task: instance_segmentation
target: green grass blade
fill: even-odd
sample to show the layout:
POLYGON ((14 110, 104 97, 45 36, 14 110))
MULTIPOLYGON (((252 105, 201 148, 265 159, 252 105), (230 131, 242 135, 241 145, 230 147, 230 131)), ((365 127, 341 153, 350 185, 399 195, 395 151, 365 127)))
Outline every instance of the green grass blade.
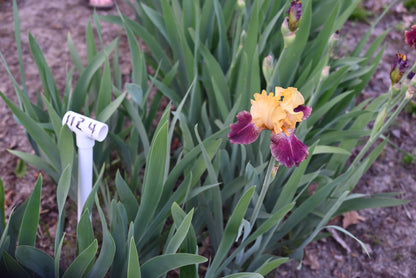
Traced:
MULTIPOLYGON (((61 227, 62 229, 63 222, 61 222, 66 220, 64 218, 63 220, 63 215, 65 203, 66 200, 68 195, 71 183, 72 165, 67 165, 64 169, 60 178, 58 182, 57 189, 57 195, 58 215, 59 217, 56 231, 55 242, 55 248, 59 248, 58 247, 61 240, 62 232, 61 227)), ((56 249, 55 250, 55 254, 56 254, 58 250, 56 249)))
MULTIPOLYGON (((270 230, 273 232, 278 223, 280 223, 284 217, 288 214, 288 212, 292 210, 295 204, 293 201, 275 212, 265 221, 246 239, 229 255, 227 257, 218 269, 218 271, 221 271, 230 264, 235 257, 250 244, 256 240, 270 230)), ((257 252, 257 254, 262 254, 265 247, 263 245, 257 252)), ((264 244, 268 244, 270 240, 263 239, 264 244)))
POLYGON ((94 234, 91 223, 90 218, 90 214, 88 210, 84 210, 78 223, 77 228, 77 240, 78 252, 80 253, 87 249, 93 242, 94 240, 94 234))
POLYGON ((61 118, 55 110, 50 102, 45 96, 46 95, 42 95, 42 99, 45 104, 49 116, 49 120, 52 125, 54 133, 58 135, 60 131, 62 126, 62 122, 61 118))
POLYGON ((255 271, 265 276, 266 275, 279 266, 289 260, 289 258, 283 257, 284 258, 279 258, 268 261, 267 261, 255 271))
POLYGON ((134 102, 140 106, 142 106, 143 102, 143 90, 141 86, 137 84, 131 83, 127 83, 125 84, 127 92, 134 102))
POLYGON ((3 252, 2 261, 4 263, 5 269, 4 268, 5 273, 11 277, 27 278, 33 277, 33 275, 30 275, 26 269, 22 266, 11 256, 6 252, 3 252))
POLYGON ((177 228, 175 233, 173 237, 168 241, 166 246, 165 249, 164 254, 171 254, 176 253, 179 248, 187 235, 189 230, 191 226, 192 217, 194 212, 193 208, 185 217, 178 227, 177 228))
MULTIPOLYGON (((216 248, 220 242, 223 232, 222 228, 223 226, 223 221, 222 202, 220 189, 218 187, 214 187, 211 191, 207 192, 212 194, 210 198, 212 201, 212 215, 214 222, 207 226, 211 233, 211 238, 214 248, 216 248)), ((199 145, 201 148, 202 155, 208 174, 207 180, 209 184, 218 184, 218 171, 215 170, 211 162, 211 160, 214 154, 209 154, 203 143, 198 133, 197 124, 194 129, 199 145)), ((195 179, 198 176, 195 170, 195 179)))
POLYGON ((371 208, 384 207, 388 207, 399 206, 405 204, 409 202, 409 200, 404 200, 392 198, 388 198, 390 197, 376 194, 375 195, 365 196, 358 198, 351 199, 347 200, 343 203, 339 209, 336 214, 339 215, 346 212, 359 210, 371 208))
POLYGON ((154 232, 158 227, 162 227, 164 222, 169 217, 169 213, 174 202, 182 203, 185 201, 186 193, 190 187, 190 181, 193 175, 187 174, 185 179, 174 192, 169 194, 170 198, 160 203, 164 204, 158 208, 157 213, 150 224, 143 236, 142 241, 137 247, 140 250, 145 244, 150 239, 154 236, 154 232))
POLYGON ((83 277, 88 269, 88 268, 93 261, 95 257, 98 247, 98 243, 96 239, 84 250, 80 253, 80 254, 73 262, 65 272, 62 277, 62 278, 83 277))
POLYGON ((114 258, 113 263, 109 277, 125 277, 126 269, 125 267, 126 263, 126 255, 128 251, 128 247, 126 243, 128 225, 127 218, 124 212, 123 213, 124 208, 122 204, 113 199, 111 203, 111 220, 110 227, 111 233, 115 243, 116 249, 114 258))
POLYGON ((182 98, 176 91, 165 84, 164 83, 164 82, 159 81, 155 78, 154 77, 150 77, 151 80, 154 84, 161 92, 161 93, 167 97, 175 103, 175 105, 179 104, 181 102, 182 98))
POLYGON ((174 13, 174 10, 167 0, 161 0, 162 4, 163 16, 166 29, 169 36, 170 46, 172 50, 174 58, 180 62, 179 67, 182 74, 178 77, 182 79, 181 82, 186 86, 193 77, 194 63, 194 57, 185 39, 184 31, 181 25, 180 18, 177 14, 174 13))
POLYGON ((124 18, 124 23, 129 26, 132 31, 144 41, 147 46, 152 52, 156 60, 161 62, 161 68, 163 72, 168 72, 173 64, 170 59, 165 52, 165 50, 159 42, 154 36, 154 34, 150 33, 143 27, 141 25, 126 17, 122 17, 124 18))
POLYGON ((125 208, 127 213, 128 221, 129 222, 133 221, 136 215, 139 208, 138 202, 135 196, 127 184, 121 176, 119 172, 120 171, 117 171, 115 184, 116 184, 118 195, 119 193, 120 200, 122 204, 123 204, 125 208))
POLYGON ((98 189, 102 183, 102 178, 104 174, 105 166, 106 165, 103 165, 98 175, 94 184, 91 192, 86 201, 84 205, 83 211, 87 210, 90 212, 92 211, 93 203, 94 205, 95 196, 97 193, 98 189))
POLYGON ((37 117, 33 105, 27 94, 26 94, 20 89, 20 85, 19 85, 11 72, 6 60, 5 59, 1 51, 0 50, 0 55, 1 61, 13 84, 16 93, 18 98, 19 104, 21 109, 25 109, 27 114, 31 115, 35 120, 37 117))
POLYGON ((169 36, 167 30, 166 32, 165 23, 162 21, 164 20, 162 15, 156 10, 151 8, 148 6, 144 4, 141 4, 141 7, 143 11, 144 11, 146 15, 156 27, 157 29, 161 34, 165 40, 169 42, 169 36))
POLYGON ((59 178, 58 173, 58 171, 54 168, 42 158, 38 157, 38 156, 23 152, 12 150, 8 150, 9 152, 35 167, 40 170, 44 171, 50 175, 54 178, 56 177, 59 178))
POLYGON ((63 126, 61 126, 61 129, 58 136, 58 140, 57 144, 58 144, 59 153, 61 164, 61 169, 65 168, 68 165, 73 165, 75 153, 74 142, 73 134, 71 130, 69 129, 67 125, 63 126))
POLYGON ((326 212, 324 216, 316 226, 315 229, 303 243, 299 245, 294 254, 293 254, 295 258, 302 259, 303 257, 303 250, 307 244, 308 244, 313 241, 313 240, 329 221, 334 215, 335 213, 338 209, 349 193, 348 191, 345 191, 326 212))
POLYGON ((90 62, 97 53, 96 43, 95 42, 94 33, 92 27, 91 21, 89 19, 86 29, 86 34, 85 32, 86 37, 85 40, 86 38, 87 57, 88 62, 90 62))
POLYGON ((114 86, 119 90, 122 90, 122 76, 119 59, 119 46, 120 46, 119 42, 119 38, 118 37, 118 42, 115 50, 113 55, 112 64, 112 73, 114 86))
POLYGON ((218 269, 220 265, 223 260, 227 255, 237 236, 239 227, 245 214, 255 189, 255 187, 252 187, 242 196, 229 219, 225 228, 224 233, 216 253, 216 255, 206 274, 207 278, 213 277, 217 277, 219 274, 218 269))
MULTIPOLYGON (((192 226, 191 226, 182 245, 181 244, 180 253, 190 253, 197 254, 198 250, 197 239, 195 232, 192 226)), ((174 225, 178 228, 185 218, 186 214, 178 204, 175 201, 172 205, 171 213, 172 211, 172 217, 174 221, 174 225)), ((183 278, 193 277, 195 278, 199 277, 198 274, 198 266, 196 265, 183 266, 185 267, 180 268, 180 277, 183 278)))
POLYGON ((76 69, 79 73, 82 73, 84 71, 84 67, 81 61, 81 59, 76 49, 75 45, 73 41, 70 33, 68 33, 67 40, 67 45, 72 61, 73 62, 76 69))
POLYGON ((133 236, 130 241, 130 245, 128 257, 127 273, 127 277, 130 278, 141 278, 141 270, 140 268, 139 259, 136 247, 133 236))
POLYGON ((65 236, 65 233, 61 238, 59 243, 58 244, 55 248, 55 253, 54 251, 55 256, 54 260, 55 270, 54 268, 55 276, 53 277, 57 278, 60 278, 60 260, 62 249, 63 244, 65 236))
POLYGON ((334 154, 351 155, 351 152, 342 148, 329 146, 327 146, 319 145, 315 147, 313 154, 321 154, 325 153, 334 154))
POLYGON ((41 277, 54 277, 55 267, 54 259, 46 253, 32 246, 22 245, 17 248, 16 253, 16 257, 19 262, 24 266, 29 269, 33 271, 41 277))
POLYGON ((115 243, 113 238, 107 228, 107 225, 104 214, 100 206, 97 195, 96 197, 96 203, 98 211, 100 216, 100 220, 102 225, 102 232, 103 240, 99 256, 98 257, 87 276, 87 278, 105 277, 105 275, 110 267, 112 265, 116 249, 115 243))
POLYGON ((224 12, 218 0, 214 0, 213 2, 214 6, 214 9, 217 22, 218 33, 219 39, 217 47, 217 59, 223 69, 225 69, 228 64, 230 59, 229 54, 229 46, 227 42, 227 29, 224 16, 224 12))
POLYGON ((103 73, 102 75, 99 92, 98 91, 97 101, 96 114, 98 115, 110 104, 111 100, 111 91, 112 87, 111 72, 110 68, 109 61, 110 60, 106 59, 104 65, 103 73))
POLYGON ((16 0, 13 0, 13 14, 14 22, 15 34, 16 46, 18 55, 19 63, 20 74, 21 82, 23 86, 23 90, 27 97, 28 93, 25 76, 25 70, 23 60, 22 48, 21 37, 21 33, 20 22, 18 13, 18 9, 16 0))
POLYGON ((101 66, 108 58, 108 57, 115 47, 118 39, 116 39, 98 53, 89 63, 89 64, 86 68, 82 73, 76 84, 74 89, 73 94, 71 101, 71 110, 75 112, 80 112, 85 103, 87 93, 90 85, 94 76, 97 71, 101 66))
POLYGON ((8 98, 0 91, 0 95, 16 117, 35 141, 50 160, 51 164, 55 166, 59 165, 59 158, 58 154, 59 152, 56 146, 56 144, 51 138, 38 123, 25 113, 21 110, 8 98))
POLYGON ((335 22, 334 29, 332 30, 340 30, 343 25, 344 25, 346 21, 360 2, 360 0, 353 0, 353 2, 347 5, 349 6, 344 10, 342 14, 338 16, 336 21, 335 22))
POLYGON ((151 259, 144 263, 141 268, 141 272, 143 277, 158 277, 173 269, 179 268, 186 265, 205 263, 207 260, 206 258, 198 255, 182 253, 178 253, 176 254, 170 254, 158 256, 151 259))
POLYGON ((370 257, 371 257, 368 251, 368 249, 364 243, 352 234, 346 230, 341 227, 333 225, 327 225, 329 226, 325 226, 325 228, 334 229, 338 230, 338 231, 342 232, 352 238, 360 244, 360 245, 367 254, 369 258, 370 257))
POLYGON ((40 175, 37 181, 34 189, 29 200, 23 216, 22 222, 19 235, 19 245, 35 246, 36 235, 39 221, 40 205, 41 196, 42 180, 42 176, 40 175))
POLYGON ((145 92, 147 89, 147 71, 143 53, 140 49, 138 42, 133 33, 130 29, 128 25, 124 23, 125 28, 130 49, 131 54, 132 70, 131 74, 132 82, 141 86, 141 87, 145 92))
POLYGON ((41 80, 44 93, 48 99, 50 99, 53 104, 55 109, 59 115, 62 115, 60 97, 51 71, 41 50, 39 46, 31 34, 29 32, 29 43, 30 49, 32 53, 33 58, 38 68, 39 74, 41 80))
POLYGON ((168 126, 168 122, 160 122, 158 131, 155 135, 151 147, 147 161, 147 165, 144 177, 141 200, 139 210, 135 220, 135 239, 139 240, 153 216, 158 205, 164 186, 164 175, 166 164, 166 156, 168 151, 167 146, 168 126))
POLYGON ((94 24, 96 28, 98 37, 100 42, 100 45, 103 46, 104 44, 102 34, 102 30, 97 12, 95 9, 93 15, 94 24))
POLYGON ((97 120, 102 122, 106 122, 116 111, 119 107, 123 101, 127 93, 128 92, 125 92, 119 96, 112 102, 103 109, 97 116, 97 120))
POLYGON ((276 23, 280 17, 282 13, 286 11, 284 8, 281 8, 268 23, 264 30, 261 34, 259 40, 258 47, 259 45, 259 53, 263 53, 267 45, 270 34, 272 34, 272 37, 275 33, 274 32, 276 29, 276 23))
POLYGON ((140 137, 142 146, 143 146, 143 151, 146 157, 147 157, 150 150, 150 146, 149 141, 148 134, 141 118, 136 108, 130 101, 126 100, 123 103, 123 105, 127 111, 128 114, 131 119, 133 124, 137 131, 140 137))
POLYGON ((15 254, 15 250, 17 245, 18 245, 18 240, 19 232, 21 228, 22 224, 22 220, 28 203, 28 200, 26 200, 16 208, 10 216, 9 219, 7 226, 8 228, 8 233, 7 237, 9 237, 9 239, 7 239, 9 242, 7 249, 7 253, 11 254, 15 254))

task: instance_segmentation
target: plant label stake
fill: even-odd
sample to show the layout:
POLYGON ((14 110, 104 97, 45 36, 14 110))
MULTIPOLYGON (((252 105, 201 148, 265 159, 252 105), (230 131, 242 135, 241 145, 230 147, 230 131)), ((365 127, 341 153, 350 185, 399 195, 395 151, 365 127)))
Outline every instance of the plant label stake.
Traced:
POLYGON ((77 195, 78 217, 78 222, 79 222, 82 212, 83 207, 88 197, 92 190, 93 168, 93 147, 96 141, 102 142, 106 138, 108 131, 108 126, 104 123, 95 120, 80 114, 71 111, 67 111, 62 120, 62 125, 67 125, 76 135, 76 142, 78 149, 78 191, 77 195))

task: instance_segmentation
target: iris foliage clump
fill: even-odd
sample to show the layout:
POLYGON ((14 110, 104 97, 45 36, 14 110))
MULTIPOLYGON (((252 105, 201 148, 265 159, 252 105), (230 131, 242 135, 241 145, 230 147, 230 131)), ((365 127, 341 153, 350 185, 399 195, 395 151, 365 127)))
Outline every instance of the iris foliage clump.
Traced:
MULTIPOLYGON (((53 76, 35 39, 29 33, 29 46, 38 68, 43 89, 36 103, 30 101, 26 83, 18 84, 12 75, 19 104, 15 104, 2 93, 3 99, 26 130, 36 155, 12 151, 18 157, 42 170, 56 181, 59 216, 53 257, 34 247, 39 216, 41 179, 37 184, 30 199, 11 214, 6 225, 4 214, 1 223, 1 268, 10 273, 18 272, 27 275, 78 277, 161 277, 178 268, 181 277, 262 277, 290 259, 302 260, 304 247, 322 234, 330 219, 348 211, 374 207, 399 205, 405 202, 385 193, 370 195, 351 193, 358 181, 382 151, 385 143, 380 137, 407 102, 406 86, 357 103, 358 97, 375 72, 384 50, 382 43, 389 30, 370 43, 369 38, 372 29, 382 16, 376 20, 357 45, 346 54, 338 33, 358 4, 359 0, 252 1, 139 0, 128 2, 135 15, 133 19, 124 15, 92 17, 99 40, 94 39, 92 24, 86 27, 87 65, 83 65, 72 39, 68 36, 68 47, 74 66, 68 72, 66 86, 63 92, 58 92, 53 76), (65 204, 68 195, 76 201, 77 154, 72 134, 60 121, 67 110, 78 112, 109 124, 109 138, 94 147, 94 186, 77 227, 77 256, 68 268, 60 267, 60 255, 64 251, 65 204), (252 140, 232 144, 227 137, 239 111, 250 110, 254 94, 264 90, 287 99, 269 98, 281 104, 260 106, 281 109, 279 113, 253 111, 264 118, 245 123, 256 133, 252 140), (106 45, 102 41, 101 19, 123 26, 129 45, 132 69, 129 83, 123 83, 119 63, 120 52, 118 39, 106 45), (301 151, 287 151, 294 137, 301 151), (101 230, 94 229, 89 216, 93 210, 93 220, 101 223, 101 230), (276 126, 266 115, 283 115, 276 126), (165 99, 169 102, 161 116, 157 116, 165 99), (147 46, 145 51, 140 46, 139 39, 147 46), (80 77, 73 81, 75 71, 80 77), (292 152, 293 159, 285 159, 292 152), (292 99, 297 101, 286 105, 292 99)), ((16 39, 20 47, 19 22, 15 5, 16 39)), ((22 54, 18 46, 18 53, 23 69, 22 54)), ((350 234, 340 227, 330 226, 350 234)))

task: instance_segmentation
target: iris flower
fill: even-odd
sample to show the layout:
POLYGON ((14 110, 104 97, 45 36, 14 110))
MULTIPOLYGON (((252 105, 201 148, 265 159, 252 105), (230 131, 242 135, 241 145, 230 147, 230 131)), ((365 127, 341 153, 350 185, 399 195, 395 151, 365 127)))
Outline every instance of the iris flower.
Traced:
POLYGON ((286 89, 279 87, 275 87, 275 93, 267 93, 264 89, 261 94, 258 93, 254 94, 254 100, 251 100, 251 107, 250 112, 246 111, 240 112, 237 116, 237 124, 230 124, 230 133, 227 135, 231 143, 242 144, 251 144, 257 139, 261 131, 266 129, 271 131, 271 152, 274 158, 282 164, 289 168, 296 164, 297 167, 301 162, 307 158, 308 154, 307 146, 300 141, 295 135, 294 132, 297 123, 309 117, 312 110, 310 107, 304 106, 304 98, 296 88, 290 87, 286 89))

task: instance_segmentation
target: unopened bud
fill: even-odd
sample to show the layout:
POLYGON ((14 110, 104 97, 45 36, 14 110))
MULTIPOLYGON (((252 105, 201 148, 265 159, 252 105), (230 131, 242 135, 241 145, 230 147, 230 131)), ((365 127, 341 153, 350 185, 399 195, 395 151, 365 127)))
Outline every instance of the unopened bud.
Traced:
POLYGON ((405 97, 407 99, 412 99, 415 93, 415 89, 416 91, 415 87, 411 86, 409 86, 406 92, 405 97))
POLYGON ((284 37, 291 32, 289 29, 288 22, 288 18, 285 18, 283 21, 282 25, 281 26, 281 32, 283 36, 284 37))
POLYGON ((381 111, 378 114, 374 123, 374 124, 370 137, 372 137, 380 130, 384 123, 387 113, 387 109, 386 104, 381 111))
POLYGON ((329 45, 328 45, 330 49, 333 49, 334 45, 335 46, 339 39, 339 31, 337 31, 331 35, 329 39, 329 45))
POLYGON ((276 176, 278 170, 280 165, 279 163, 278 163, 274 165, 271 173, 270 179, 270 183, 273 181, 276 176))
POLYGON ((321 74, 321 80, 323 80, 327 78, 329 76, 330 66, 325 66, 322 71, 321 74))
POLYGON ((272 55, 269 55, 264 58, 262 68, 264 77, 267 83, 269 83, 270 80, 273 73, 274 63, 272 55))
POLYGON ((288 16, 288 23, 289 29, 291 32, 295 32, 298 28, 300 23, 302 12, 302 5, 301 1, 293 0, 290 5, 289 9, 287 10, 288 16))
POLYGON ((390 77, 392 85, 393 85, 399 82, 403 76, 409 65, 408 62, 407 57, 405 54, 397 53, 393 62, 391 66, 390 77))
POLYGON ((240 44, 241 48, 243 46, 246 39, 246 37, 247 35, 245 30, 244 29, 241 33, 240 38, 240 44))
POLYGON ((281 26, 281 32, 283 36, 284 42, 284 48, 286 48, 290 46, 292 44, 296 37, 296 33, 291 31, 290 31, 288 23, 288 18, 285 18, 281 26))
POLYGON ((243 11, 246 5, 246 4, 245 0, 237 0, 237 6, 240 11, 243 11))

